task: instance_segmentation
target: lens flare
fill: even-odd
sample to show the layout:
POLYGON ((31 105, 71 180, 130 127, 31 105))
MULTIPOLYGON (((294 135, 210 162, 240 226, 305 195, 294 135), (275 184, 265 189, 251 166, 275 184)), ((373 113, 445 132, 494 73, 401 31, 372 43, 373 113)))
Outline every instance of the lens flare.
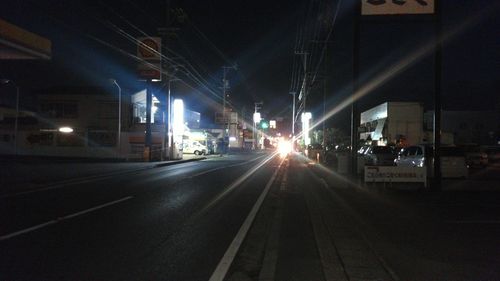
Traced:
POLYGON ((284 140, 280 140, 278 144, 278 149, 281 157, 286 157, 292 150, 292 145, 290 141, 284 140))

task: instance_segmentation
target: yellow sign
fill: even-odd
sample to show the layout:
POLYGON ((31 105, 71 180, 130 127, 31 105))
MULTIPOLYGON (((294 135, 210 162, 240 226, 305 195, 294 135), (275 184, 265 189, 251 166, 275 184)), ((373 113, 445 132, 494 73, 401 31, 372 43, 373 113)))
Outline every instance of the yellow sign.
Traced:
POLYGON ((161 81, 161 38, 157 37, 142 37, 137 39, 138 43, 137 48, 137 57, 142 60, 138 63, 137 71, 138 75, 140 79, 146 80, 161 81))

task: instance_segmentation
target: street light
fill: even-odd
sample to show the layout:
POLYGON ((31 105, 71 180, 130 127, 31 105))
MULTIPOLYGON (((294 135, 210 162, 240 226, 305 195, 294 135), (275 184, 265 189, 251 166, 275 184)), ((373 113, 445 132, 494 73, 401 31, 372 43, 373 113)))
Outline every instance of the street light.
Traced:
POLYGON ((14 150, 16 156, 17 154, 17 148, 18 130, 18 126, 19 106, 19 86, 11 80, 7 79, 0 79, 0 84, 13 84, 16 88, 16 113, 15 117, 14 134, 14 150))
POLYGON ((119 96, 118 105, 118 132, 117 141, 118 151, 121 157, 121 88, 115 79, 109 79, 109 82, 117 87, 119 91, 119 93, 118 98, 119 96))

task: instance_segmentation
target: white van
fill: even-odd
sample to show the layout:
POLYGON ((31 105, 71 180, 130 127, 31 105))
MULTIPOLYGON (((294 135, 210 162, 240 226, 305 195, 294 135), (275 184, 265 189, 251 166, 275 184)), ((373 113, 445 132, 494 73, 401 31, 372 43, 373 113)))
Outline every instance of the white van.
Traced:
POLYGON ((186 154, 192 153, 196 155, 206 155, 208 151, 207 147, 204 145, 203 145, 197 141, 189 141, 191 142, 184 143, 183 149, 183 153, 188 153, 186 154))
MULTIPOLYGON (((394 162, 397 166, 416 167, 427 167, 428 175, 433 176, 433 147, 428 145, 417 145, 415 146, 410 146, 403 149, 399 152, 397 157, 394 162)), ((464 178, 468 177, 468 168, 466 163, 465 154, 460 148, 451 146, 449 147, 441 147, 441 172, 443 178, 464 178)))

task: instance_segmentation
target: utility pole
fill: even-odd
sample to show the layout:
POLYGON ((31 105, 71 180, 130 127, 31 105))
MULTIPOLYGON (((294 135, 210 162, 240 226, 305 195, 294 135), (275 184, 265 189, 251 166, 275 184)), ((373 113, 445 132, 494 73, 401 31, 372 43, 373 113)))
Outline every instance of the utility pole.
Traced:
POLYGON ((308 82, 307 63, 307 58, 309 53, 307 52, 295 52, 296 55, 302 55, 303 57, 303 67, 304 75, 301 90, 299 94, 299 100, 302 100, 303 107, 302 111, 305 112, 306 110, 306 102, 308 86, 308 82))
POLYGON ((325 47, 325 59, 323 60, 324 68, 324 75, 323 96, 323 124, 323 141, 322 139, 323 145, 323 149, 326 153, 326 101, 326 97, 328 90, 327 85, 328 87, 328 46, 328 41, 324 41, 325 47))
POLYGON ((441 12, 441 1, 437 0, 435 3, 435 14, 436 12, 435 27, 436 46, 435 53, 435 69, 434 112, 434 168, 434 182, 431 186, 434 191, 441 191, 441 179, 442 175, 441 170, 441 105, 441 90, 442 56, 442 35, 441 12))
POLYGON ((145 144, 147 156, 147 161, 150 162, 152 158, 151 156, 152 152, 151 122, 152 100, 152 84, 151 80, 148 79, 146 82, 146 116, 145 137, 145 144))
POLYGON ((288 94, 292 95, 293 99, 292 106, 292 139, 294 142, 295 138, 295 120, 296 102, 296 97, 295 99, 296 92, 291 92, 288 94))
POLYGON ((229 82, 227 79, 227 71, 230 69, 238 70, 236 65, 233 66, 223 66, 223 72, 222 87, 223 101, 222 108, 223 122, 225 122, 224 131, 223 135, 225 139, 226 135, 227 137, 226 133, 228 133, 230 128, 230 114, 226 121, 226 104, 227 100, 226 99, 227 95, 227 91, 230 87, 229 86, 229 82))
POLYGON ((323 82, 323 115, 322 119, 323 119, 322 125, 323 135, 322 143, 323 147, 323 150, 326 150, 326 122, 325 118, 326 114, 326 101, 327 83, 326 77, 325 75, 323 82))
POLYGON ((224 126, 227 122, 227 129, 225 127, 224 130, 225 130, 223 135, 226 136, 227 131, 229 128, 229 120, 226 120, 226 96, 226 91, 228 88, 228 82, 226 78, 227 72, 228 67, 224 66, 223 67, 223 78, 222 83, 223 83, 222 87, 223 101, 222 111, 224 126))
MULTIPOLYGON (((166 158, 171 159, 173 158, 173 139, 171 117, 172 114, 171 109, 171 82, 178 80, 171 78, 177 69, 176 68, 172 73, 168 73, 172 66, 175 67, 175 65, 168 65, 168 62, 162 57, 162 69, 167 71, 163 71, 166 83, 168 83, 167 87, 166 100, 166 106, 165 113, 166 117, 164 129, 164 138, 163 145, 162 154, 166 154, 166 158)), ((175 37, 175 33, 180 29, 172 26, 171 9, 170 0, 165 0, 165 27, 158 28, 158 32, 162 38, 163 46, 168 47, 169 43, 171 37, 175 37)))
POLYGON ((356 1, 355 3, 353 19, 354 19, 353 26, 353 70, 351 104, 351 171, 352 176, 357 174, 357 154, 359 139, 358 131, 359 119, 358 104, 355 98, 355 95, 358 89, 359 85, 359 70, 360 36, 360 23, 361 5, 361 1, 356 1))
MULTIPOLYGON (((299 109, 302 108, 302 113, 306 113, 306 103, 308 87, 308 83, 307 62, 307 57, 309 53, 307 52, 297 52, 296 50, 295 54, 298 55, 302 55, 303 57, 303 67, 304 75, 301 90, 300 90, 298 99, 302 101, 302 106, 299 107, 299 109)), ((302 137, 305 141, 306 137, 306 134, 310 133, 308 132, 302 132, 302 137)))

